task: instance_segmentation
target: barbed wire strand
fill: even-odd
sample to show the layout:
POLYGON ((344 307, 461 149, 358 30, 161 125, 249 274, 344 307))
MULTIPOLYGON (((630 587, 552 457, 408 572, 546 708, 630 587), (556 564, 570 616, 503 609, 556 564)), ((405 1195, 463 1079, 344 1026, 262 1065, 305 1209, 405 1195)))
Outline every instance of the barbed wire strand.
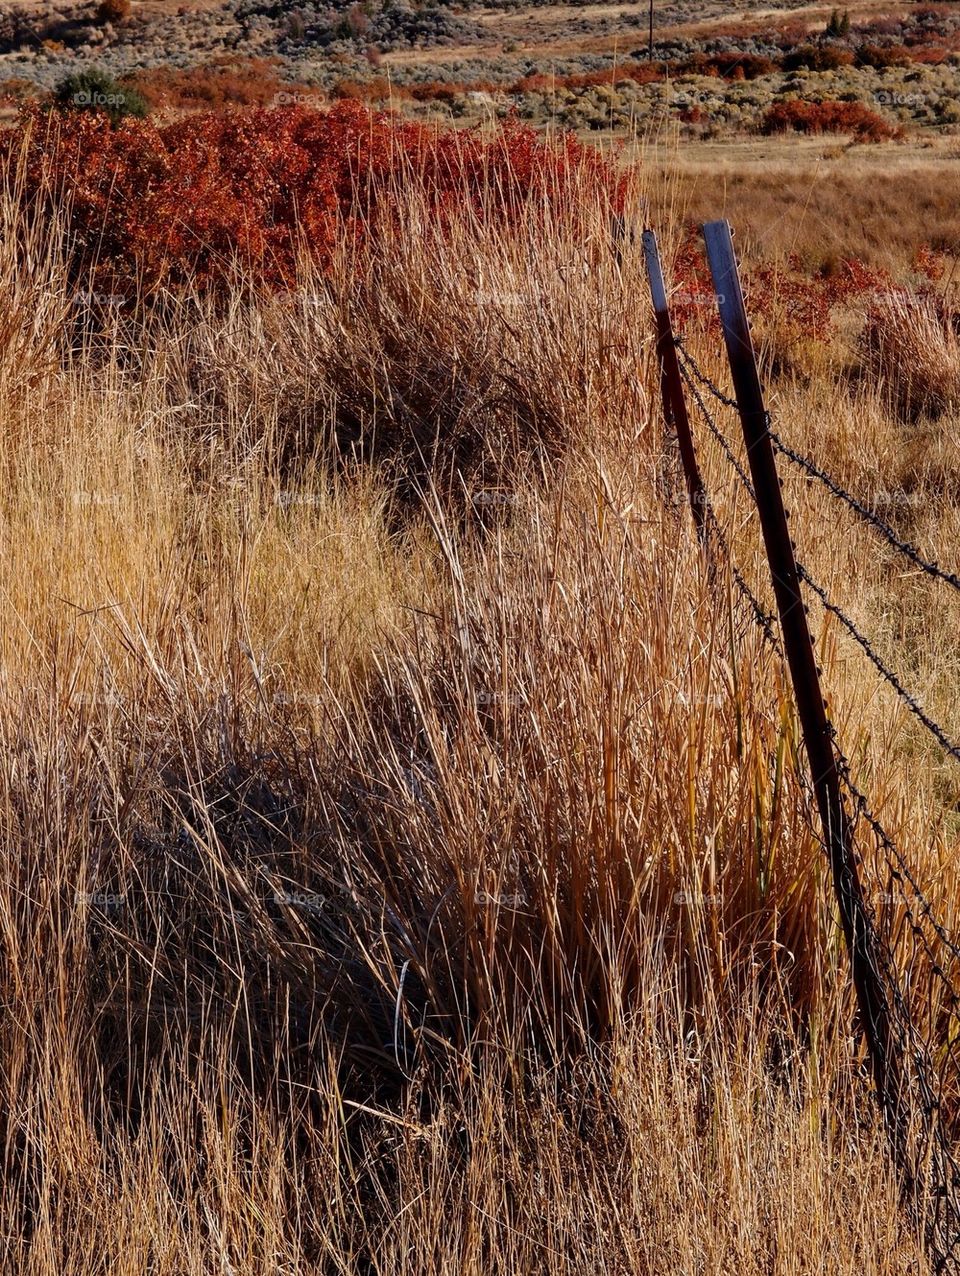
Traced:
POLYGON ((713 395, 723 406, 738 410, 738 404, 736 400, 726 395, 699 366, 689 350, 682 336, 675 336, 675 341, 680 358, 689 363, 691 370, 697 381, 713 395))
POLYGON ((948 737, 945 731, 924 709, 877 653, 870 641, 838 605, 832 602, 826 590, 816 582, 804 565, 798 561, 797 568, 799 576, 816 594, 827 611, 836 617, 861 648, 874 666, 888 684, 892 686, 900 699, 910 711, 934 737, 948 755, 960 762, 960 747, 948 737))
MULTIPOLYGON (((889 544, 929 577, 939 580, 960 592, 960 575, 950 571, 923 556, 918 547, 900 537, 893 527, 845 488, 839 481, 786 443, 772 428, 768 412, 767 421, 768 433, 776 450, 809 476, 813 478, 856 513, 858 517, 876 529, 889 544)), ((683 371, 692 376, 725 407, 738 410, 737 401, 724 393, 698 365, 682 338, 678 337, 676 341, 683 371)))
MULTIPOLYGON (((882 986, 901 1056, 912 1064, 908 1081, 914 1085, 923 1119, 923 1137, 934 1152, 935 1205, 927 1227, 928 1242, 934 1250, 934 1270, 940 1273, 953 1264, 960 1239, 960 1205, 955 1194, 960 1184, 960 1169, 941 1119, 942 1070, 936 1069, 928 1041, 921 1035, 905 999, 891 948, 880 936, 874 912, 865 904, 883 969, 874 972, 882 986)), ((923 892, 906 859, 871 808, 866 796, 853 780, 849 764, 831 724, 831 737, 842 785, 858 819, 866 821, 881 848, 889 882, 897 882, 904 920, 913 938, 915 953, 922 948, 932 980, 942 984, 952 1013, 959 1019, 960 998, 922 923, 928 922, 935 936, 952 957, 960 959, 960 949, 935 916, 932 903, 923 892), (908 884, 916 906, 912 905, 903 883, 908 884)), ((913 545, 901 540, 889 526, 816 465, 787 446, 771 428, 768 413, 767 426, 775 449, 816 479, 884 535, 890 544, 928 574, 960 589, 960 579, 923 558, 913 545)), ((817 594, 826 609, 837 617, 902 699, 951 756, 960 757, 960 751, 878 656, 869 641, 801 564, 797 565, 802 580, 817 594)), ((689 356, 678 338, 681 372, 706 423, 751 496, 753 489, 693 381, 693 377, 725 407, 737 409, 736 401, 723 393, 689 356)), ((773 617, 766 613, 740 575, 730 553, 729 544, 712 509, 708 505, 709 521, 736 581, 741 584, 768 639, 783 654, 773 617)), ((946 1053, 956 1065, 956 1039, 947 1039, 946 1053)), ((930 1023, 934 1019, 932 998, 927 1008, 930 1023)))
POLYGON ((924 573, 947 584, 960 593, 960 576, 943 568, 937 563, 925 559, 916 547, 900 538, 886 522, 845 489, 833 478, 784 442, 777 433, 769 429, 770 436, 776 450, 806 473, 821 483, 825 488, 851 508, 862 519, 871 525, 898 551, 924 573))
POLYGON ((756 499, 754 490, 751 480, 742 464, 736 456, 722 431, 714 420, 687 369, 682 346, 680 352, 681 357, 679 365, 681 374, 687 386, 694 398, 709 429, 737 474, 742 485, 749 494, 752 500, 756 499))

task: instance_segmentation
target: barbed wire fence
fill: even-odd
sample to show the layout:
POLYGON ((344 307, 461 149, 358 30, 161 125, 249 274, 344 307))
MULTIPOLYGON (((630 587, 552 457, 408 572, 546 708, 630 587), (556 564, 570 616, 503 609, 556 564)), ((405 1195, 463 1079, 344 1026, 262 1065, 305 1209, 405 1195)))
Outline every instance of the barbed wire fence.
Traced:
POLYGON ((821 824, 818 834, 834 869, 834 886, 848 945, 861 1022, 869 1046, 875 1084, 905 1202, 922 1229, 934 1272, 960 1272, 960 948, 941 917, 944 907, 929 897, 908 857, 874 811, 865 791, 858 785, 823 700, 801 586, 831 615, 916 722, 937 742, 945 758, 960 762, 960 745, 932 715, 800 557, 788 532, 776 457, 829 494, 921 574, 960 594, 960 576, 927 557, 820 465, 791 446, 775 430, 765 408, 728 225, 720 221, 703 227, 736 395, 726 394, 698 363, 682 336, 674 332, 665 290, 653 285, 660 266, 655 234, 649 230, 644 237, 658 327, 661 380, 666 420, 677 424, 676 400, 687 394, 717 451, 760 516, 779 615, 768 611, 737 565, 733 548, 712 505, 697 462, 691 428, 681 456, 694 470, 686 476, 697 529, 712 563, 722 561, 745 608, 778 658, 788 662, 803 726, 821 824), (722 411, 740 415, 750 473, 717 418, 722 411), (872 848, 873 903, 860 878, 866 866, 865 839, 872 848), (667 342, 674 358, 663 358, 667 342))

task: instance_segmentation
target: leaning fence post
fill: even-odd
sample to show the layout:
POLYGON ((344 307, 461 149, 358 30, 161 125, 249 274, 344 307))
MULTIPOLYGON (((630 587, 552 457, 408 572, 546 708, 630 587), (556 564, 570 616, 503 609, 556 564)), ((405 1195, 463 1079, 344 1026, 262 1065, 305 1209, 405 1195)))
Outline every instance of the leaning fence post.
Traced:
POLYGON ((908 1174, 902 1059, 895 1044, 883 980, 878 939, 866 906, 854 851, 851 825, 842 803, 839 773, 813 646, 800 589, 800 580, 785 511, 768 420, 728 222, 716 221, 702 226, 716 296, 783 636, 786 655, 832 872, 833 884, 851 962, 853 984, 868 1043, 874 1079, 896 1162, 908 1174))
POLYGON ((679 363, 656 236, 653 230, 647 229, 642 236, 645 261, 656 321, 657 339, 656 347, 660 372, 661 392, 665 417, 676 431, 684 474, 696 532, 701 543, 705 541, 706 525, 706 500, 705 489, 699 469, 684 396, 679 363))

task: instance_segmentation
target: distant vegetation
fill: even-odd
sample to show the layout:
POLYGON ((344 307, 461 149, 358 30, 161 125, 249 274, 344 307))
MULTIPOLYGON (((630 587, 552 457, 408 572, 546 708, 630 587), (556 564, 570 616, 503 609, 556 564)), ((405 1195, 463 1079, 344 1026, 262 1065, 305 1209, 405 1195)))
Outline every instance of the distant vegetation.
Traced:
POLYGON ((114 125, 124 118, 145 119, 148 113, 148 104, 140 93, 131 87, 122 85, 101 70, 89 69, 70 76, 61 81, 54 93, 53 99, 58 108, 66 112, 98 112, 107 115, 114 125))

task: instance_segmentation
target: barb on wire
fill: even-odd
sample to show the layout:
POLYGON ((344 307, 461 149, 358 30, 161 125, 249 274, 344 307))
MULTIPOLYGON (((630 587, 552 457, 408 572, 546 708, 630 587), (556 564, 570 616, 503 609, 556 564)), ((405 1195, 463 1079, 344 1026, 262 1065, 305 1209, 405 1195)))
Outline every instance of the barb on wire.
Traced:
POLYGON ((722 431, 716 423, 703 400, 687 369, 685 362, 681 358, 680 367, 681 374, 697 405, 709 429, 737 474, 741 483, 751 498, 755 500, 755 493, 752 483, 743 466, 736 456, 722 431))
POLYGON ((855 624, 830 598, 826 590, 813 579, 802 563, 798 562, 797 567, 801 579, 817 594, 826 610, 837 617, 847 631, 855 640, 881 675, 893 688, 910 711, 930 732, 946 752, 956 760, 960 762, 960 747, 948 737, 942 727, 926 713, 914 696, 907 690, 894 672, 887 666, 876 652, 869 639, 862 634, 855 624))
POLYGON ((764 634, 766 640, 780 656, 784 655, 781 641, 776 631, 776 618, 766 610, 738 569, 733 559, 726 536, 711 506, 707 505, 707 520, 710 530, 720 547, 727 563, 733 580, 741 597, 750 607, 755 622, 764 634))
POLYGON ((855 511, 859 517, 876 528, 892 546, 914 563, 919 569, 934 578, 941 580, 960 592, 960 576, 941 568, 937 563, 925 559, 916 547, 900 538, 893 529, 878 515, 867 507, 812 461, 791 448, 770 428, 770 437, 777 451, 806 473, 821 483, 825 488, 855 511))
POLYGON ((738 410, 738 405, 736 400, 726 395, 699 366, 689 351, 682 336, 676 335, 674 339, 680 358, 688 364, 695 379, 705 388, 722 404, 727 407, 738 410))

